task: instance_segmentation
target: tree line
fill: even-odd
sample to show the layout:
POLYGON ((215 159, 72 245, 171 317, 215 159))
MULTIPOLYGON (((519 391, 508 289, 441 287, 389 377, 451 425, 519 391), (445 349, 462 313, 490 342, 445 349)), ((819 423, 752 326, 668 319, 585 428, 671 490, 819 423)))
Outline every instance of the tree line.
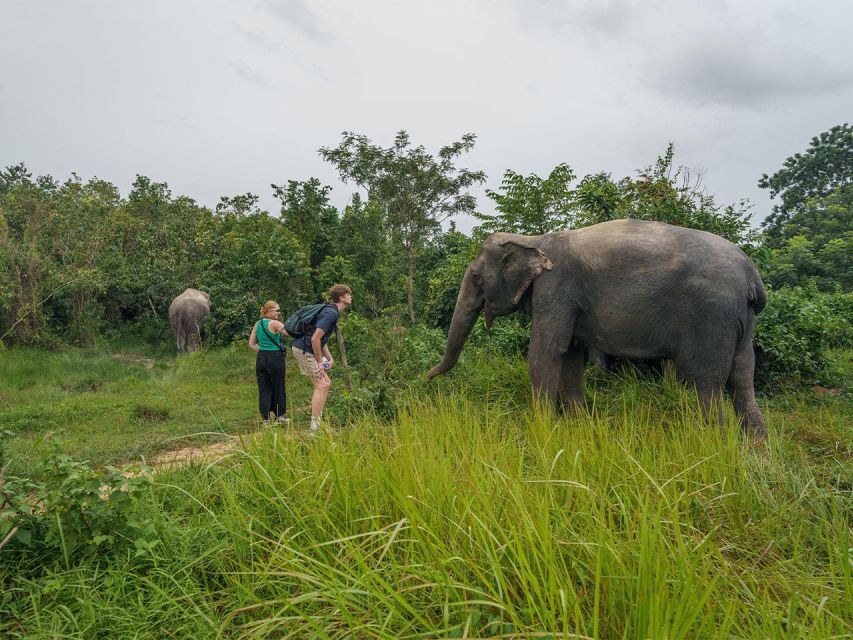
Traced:
POLYGON ((168 184, 138 175, 125 198, 111 182, 74 175, 61 182, 50 176, 34 176, 23 163, 0 170, 0 342, 49 347, 61 343, 91 345, 99 336, 135 325, 162 327, 170 300, 188 286, 208 291, 214 304, 208 332, 217 344, 246 334, 261 302, 272 297, 288 311, 315 300, 334 282, 348 282, 358 294, 357 312, 367 317, 389 316, 399 323, 447 327, 463 270, 488 232, 499 231, 538 234, 620 218, 650 219, 714 232, 738 244, 755 260, 769 288, 811 287, 818 291, 851 292, 853 243, 853 127, 844 123, 816 136, 806 150, 787 159, 779 170, 758 180, 778 202, 759 231, 750 226, 751 206, 746 201, 720 206, 703 185, 701 173, 675 165, 673 144, 650 165, 620 179, 604 171, 578 178, 567 163, 558 164, 547 176, 506 171, 498 188, 485 190, 495 207, 492 215, 479 212, 470 189, 486 181, 485 173, 457 166, 477 140, 471 133, 431 154, 401 130, 387 148, 353 132, 344 132, 338 145, 319 149, 320 155, 334 166, 343 182, 358 188, 341 212, 329 202, 331 187, 314 178, 270 186, 281 207, 274 214, 260 208, 256 193, 222 197, 213 210, 170 190, 168 184), (451 220, 458 214, 471 214, 480 222, 470 235, 459 232, 451 220))

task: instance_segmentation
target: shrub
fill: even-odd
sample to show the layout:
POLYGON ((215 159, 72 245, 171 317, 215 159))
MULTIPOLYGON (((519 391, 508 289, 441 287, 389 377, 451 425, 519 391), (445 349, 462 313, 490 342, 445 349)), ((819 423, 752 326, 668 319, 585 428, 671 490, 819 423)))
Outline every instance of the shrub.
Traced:
POLYGON ((520 314, 496 317, 490 330, 486 329, 483 317, 478 319, 469 337, 467 347, 481 347, 507 355, 513 355, 517 353, 526 354, 530 337, 530 324, 526 317, 520 314))
MULTIPOLYGON (((341 320, 341 329, 345 337, 347 355, 353 386, 351 391, 333 393, 329 397, 329 405, 333 414, 347 420, 361 413, 370 412, 389 417, 396 413, 397 402, 405 391, 421 388, 426 383, 425 372, 438 362, 443 351, 445 338, 440 330, 421 326, 410 328, 398 325, 386 318, 371 320, 355 314, 348 314, 341 320)), ((329 346, 336 345, 333 339, 329 346)))
POLYGON ((37 480, 15 476, 4 477, 0 470, 0 541, 2 564, 13 563, 20 569, 30 567, 34 570, 61 560, 68 567, 82 558, 115 550, 128 546, 135 547, 137 556, 147 555, 157 542, 152 522, 139 515, 138 499, 150 482, 148 477, 112 467, 97 471, 85 463, 75 461, 56 450, 48 455, 33 475, 37 480))
POLYGON ((851 295, 839 293, 831 294, 821 293, 812 285, 806 288, 785 288, 768 292, 768 303, 757 319, 755 334, 755 343, 759 356, 755 380, 762 386, 781 384, 812 384, 818 382, 833 384, 828 378, 829 354, 830 349, 851 344, 851 330, 849 324, 849 311, 851 307, 851 295))

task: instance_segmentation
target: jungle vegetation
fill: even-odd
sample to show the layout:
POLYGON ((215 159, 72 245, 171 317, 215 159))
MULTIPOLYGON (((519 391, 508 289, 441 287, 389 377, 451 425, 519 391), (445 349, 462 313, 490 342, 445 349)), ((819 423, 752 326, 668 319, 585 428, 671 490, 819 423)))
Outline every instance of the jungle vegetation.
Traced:
POLYGON ((14 638, 715 638, 839 638, 853 635, 853 498, 853 300, 850 271, 853 248, 853 137, 846 123, 814 137, 808 148, 759 181, 779 202, 760 228, 752 226, 750 203, 718 204, 695 171, 676 165, 672 144, 650 165, 621 178, 604 171, 580 177, 564 162, 544 176, 506 171, 500 184, 486 190, 495 211, 477 212, 470 188, 486 181, 482 172, 461 168, 476 139, 471 133, 431 154, 401 131, 387 148, 351 131, 320 153, 356 191, 341 212, 330 202, 330 187, 315 178, 270 185, 280 210, 262 211, 257 193, 225 195, 212 210, 146 176, 137 176, 128 194, 97 178, 34 176, 23 163, 0 170, 0 636, 14 638), (767 445, 754 449, 740 438, 729 406, 726 432, 711 431, 701 422, 694 392, 680 384, 667 366, 660 372, 626 361, 607 374, 590 368, 583 415, 560 416, 532 405, 524 354, 529 329, 523 316, 500 318, 488 333, 480 320, 453 374, 427 383, 422 374, 439 359, 462 274, 485 235, 495 230, 540 234, 627 216, 710 230, 740 245, 757 264, 769 291, 756 331, 760 401, 771 432, 767 445), (338 370, 327 410, 333 431, 311 439, 304 435, 309 386, 290 365, 286 382, 293 426, 263 430, 256 415, 253 356, 244 343, 262 302, 275 298, 286 312, 318 299, 336 281, 352 285, 357 300, 341 321, 350 367, 345 386, 338 370), (207 348, 176 359, 165 313, 171 299, 189 286, 211 293, 207 348), (155 465, 158 452, 225 441, 232 447, 216 458, 174 467, 155 465), (473 214, 480 225, 465 235, 452 222, 457 213, 473 214))

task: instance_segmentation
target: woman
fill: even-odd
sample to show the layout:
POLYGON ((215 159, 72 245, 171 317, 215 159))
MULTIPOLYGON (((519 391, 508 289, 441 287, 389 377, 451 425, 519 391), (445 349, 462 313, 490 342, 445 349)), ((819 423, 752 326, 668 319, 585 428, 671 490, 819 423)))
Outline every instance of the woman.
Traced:
POLYGON ((284 348, 281 343, 281 337, 288 335, 280 318, 281 312, 279 305, 274 301, 267 301, 260 311, 261 318, 252 329, 249 339, 249 347, 257 353, 256 364, 256 374, 259 392, 259 410, 263 420, 268 421, 271 410, 279 423, 287 424, 290 420, 287 416, 286 395, 284 384, 285 367, 284 348))

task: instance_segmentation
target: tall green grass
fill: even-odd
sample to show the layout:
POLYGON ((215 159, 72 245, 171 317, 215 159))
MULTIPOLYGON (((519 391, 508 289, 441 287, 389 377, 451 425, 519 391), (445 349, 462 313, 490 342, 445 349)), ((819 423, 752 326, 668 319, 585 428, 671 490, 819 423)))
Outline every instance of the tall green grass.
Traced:
MULTIPOLYGON (((824 462, 771 418, 770 445, 753 449, 733 432, 722 434, 702 426, 691 394, 669 381, 654 394, 641 379, 627 377, 594 402, 591 414, 570 419, 490 400, 496 390, 457 379, 457 389, 411 398, 392 421, 366 415, 336 434, 309 438, 298 432, 271 432, 220 462, 157 475, 143 514, 155 519, 161 542, 151 555, 105 558, 68 569, 52 567, 39 577, 7 576, 0 630, 11 637, 256 638, 838 638, 853 635, 853 574, 851 564, 850 450, 836 447, 835 473, 821 473, 824 462)), ((849 425, 830 412, 812 413, 812 431, 839 439, 849 436, 849 425)))

